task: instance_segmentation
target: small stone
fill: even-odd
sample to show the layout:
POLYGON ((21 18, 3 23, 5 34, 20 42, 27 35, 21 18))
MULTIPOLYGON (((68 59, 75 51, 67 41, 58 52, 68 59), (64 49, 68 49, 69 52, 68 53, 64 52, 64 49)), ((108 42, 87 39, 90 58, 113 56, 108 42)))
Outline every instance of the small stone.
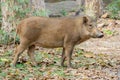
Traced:
POLYGON ((100 23, 102 24, 98 24, 97 27, 104 27, 105 25, 105 23, 100 23))

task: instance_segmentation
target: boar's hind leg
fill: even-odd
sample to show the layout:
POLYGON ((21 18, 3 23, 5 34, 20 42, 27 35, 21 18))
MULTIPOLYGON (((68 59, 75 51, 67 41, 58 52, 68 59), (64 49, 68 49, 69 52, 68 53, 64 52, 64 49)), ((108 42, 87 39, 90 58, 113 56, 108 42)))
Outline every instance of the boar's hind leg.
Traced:
POLYGON ((62 66, 64 66, 65 56, 65 48, 63 48, 62 54, 61 65, 62 66))
POLYGON ((67 67, 68 67, 72 68, 71 63, 71 58, 73 50, 73 45, 66 45, 65 48, 65 55, 67 59, 67 67))
POLYGON ((35 45, 33 45, 29 47, 28 50, 28 55, 30 58, 33 66, 37 66, 37 65, 35 61, 34 55, 35 45))
POLYGON ((13 62, 13 66, 15 66, 17 62, 19 57, 21 54, 22 52, 23 54, 23 52, 27 47, 28 46, 21 43, 17 48, 15 51, 15 56, 13 62))

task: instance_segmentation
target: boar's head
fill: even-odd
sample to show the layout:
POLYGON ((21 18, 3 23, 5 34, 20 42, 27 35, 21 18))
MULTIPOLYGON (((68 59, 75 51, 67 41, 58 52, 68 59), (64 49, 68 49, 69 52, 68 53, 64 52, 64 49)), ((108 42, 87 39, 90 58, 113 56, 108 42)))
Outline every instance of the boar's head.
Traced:
POLYGON ((94 38, 102 38, 104 35, 102 31, 98 30, 97 26, 96 21, 92 20, 90 17, 86 16, 84 17, 83 18, 83 30, 84 32, 83 33, 88 36, 94 38))

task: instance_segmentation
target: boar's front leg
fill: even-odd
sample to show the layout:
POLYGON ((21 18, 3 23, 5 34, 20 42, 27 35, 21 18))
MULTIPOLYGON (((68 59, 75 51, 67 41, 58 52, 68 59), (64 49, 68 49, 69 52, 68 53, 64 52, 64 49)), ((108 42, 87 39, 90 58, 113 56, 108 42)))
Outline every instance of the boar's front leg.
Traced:
POLYGON ((67 67, 72 68, 73 68, 71 64, 71 58, 74 46, 75 45, 70 44, 66 44, 65 47, 65 56, 67 60, 67 67))
POLYGON ((37 66, 37 62, 36 64, 34 56, 35 45, 33 45, 29 47, 28 50, 28 55, 30 58, 33 66, 37 66))
POLYGON ((65 56, 65 48, 63 46, 62 57, 61 62, 61 66, 65 67, 64 66, 65 56))

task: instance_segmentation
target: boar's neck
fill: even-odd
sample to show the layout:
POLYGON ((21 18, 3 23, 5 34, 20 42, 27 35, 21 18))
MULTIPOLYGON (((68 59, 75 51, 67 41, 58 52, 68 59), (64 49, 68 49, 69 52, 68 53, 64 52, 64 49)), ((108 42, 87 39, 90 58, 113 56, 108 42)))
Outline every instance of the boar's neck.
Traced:
POLYGON ((79 41, 77 42, 78 44, 87 40, 90 39, 90 35, 88 33, 87 35, 85 31, 84 30, 84 25, 80 25, 82 26, 79 26, 78 31, 79 37, 79 41))
POLYGON ((90 37, 90 36, 85 34, 83 31, 80 35, 80 42, 83 42, 91 38, 90 37))
POLYGON ((80 36, 79 39, 76 44, 79 44, 91 38, 88 36, 80 36))

